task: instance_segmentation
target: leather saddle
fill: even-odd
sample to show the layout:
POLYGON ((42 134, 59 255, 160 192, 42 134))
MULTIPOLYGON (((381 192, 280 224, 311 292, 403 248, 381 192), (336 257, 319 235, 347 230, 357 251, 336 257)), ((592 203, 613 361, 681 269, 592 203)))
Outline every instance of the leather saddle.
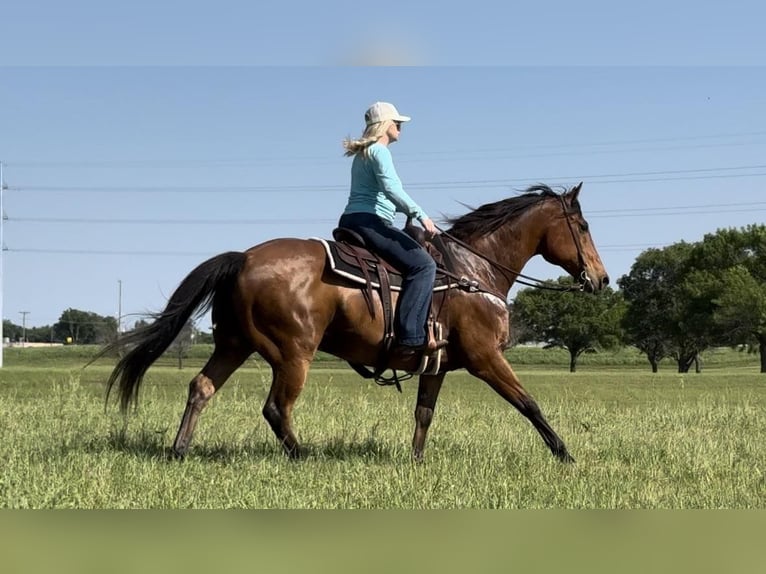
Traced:
MULTIPOLYGON (((376 315, 374 292, 378 291, 383 311, 384 329, 383 344, 375 371, 371 371, 364 366, 350 363, 353 368, 365 378, 373 378, 380 384, 394 384, 401 390, 396 372, 390 379, 380 376, 387 368, 395 336, 393 325, 394 309, 392 303, 392 292, 401 290, 403 276, 396 268, 368 249, 362 237, 352 230, 340 227, 333 230, 334 241, 319 239, 323 244, 327 254, 329 267, 335 274, 360 284, 369 311, 374 319, 376 315)), ((450 288, 457 287, 449 255, 438 236, 431 242, 425 241, 425 232, 408 221, 403 230, 424 247, 437 263, 437 271, 428 326, 428 337, 438 340, 445 336, 443 326, 438 321, 442 304, 436 305, 437 293, 447 294, 450 288)), ((411 374, 437 374, 441 361, 442 350, 440 348, 434 356, 423 354, 418 371, 411 374)))
MULTIPOLYGON (((398 269, 367 248, 362 237, 352 230, 345 228, 335 228, 332 233, 335 241, 327 242, 329 261, 332 271, 346 278, 359 282, 363 282, 373 288, 381 288, 379 274, 383 269, 387 273, 391 290, 400 291, 403 280, 403 276, 398 269)), ((426 242, 423 236, 412 235, 405 226, 405 231, 417 241, 434 259, 437 265, 437 272, 433 290, 440 291, 449 288, 450 277, 444 272, 448 271, 444 263, 444 254, 434 243, 426 242)), ((373 316, 375 311, 371 309, 373 316)))

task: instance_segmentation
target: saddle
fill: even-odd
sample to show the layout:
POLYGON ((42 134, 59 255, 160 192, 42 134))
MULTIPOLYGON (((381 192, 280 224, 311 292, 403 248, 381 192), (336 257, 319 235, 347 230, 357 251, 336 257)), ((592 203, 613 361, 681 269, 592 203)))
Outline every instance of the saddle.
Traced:
MULTIPOLYGON (((353 363, 348 363, 364 378, 374 378, 377 383, 385 385, 395 384, 401 392, 399 381, 417 374, 437 374, 441 365, 442 349, 438 349, 432 356, 423 352, 418 369, 401 378, 393 371, 393 377, 383 377, 382 373, 388 369, 395 335, 393 326, 394 310, 392 303, 392 291, 401 291, 403 275, 393 266, 368 249, 362 237, 352 230, 345 228, 335 228, 333 232, 334 241, 318 239, 324 245, 328 258, 329 268, 335 273, 360 285, 371 317, 376 318, 375 291, 379 293, 383 315, 384 330, 383 343, 374 371, 369 370, 366 366, 353 363)), ((445 335, 443 326, 439 319, 445 298, 451 288, 459 286, 452 271, 452 262, 439 237, 435 237, 433 242, 426 242, 424 230, 414 226, 409 220, 403 230, 424 247, 437 263, 437 270, 427 327, 429 340, 442 340, 445 335)))

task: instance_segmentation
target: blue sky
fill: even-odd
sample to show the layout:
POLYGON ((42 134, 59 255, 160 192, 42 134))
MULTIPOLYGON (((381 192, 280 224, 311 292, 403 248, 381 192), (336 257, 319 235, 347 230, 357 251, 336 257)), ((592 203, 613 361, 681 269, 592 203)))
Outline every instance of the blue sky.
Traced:
POLYGON ((449 3, 418 0, 349 3, 343 0, 258 2, 247 0, 137 0, 126 2, 101 0, 6 0, 1 8, 3 49, 0 53, 0 64, 30 65, 242 65, 327 64, 387 60, 424 64, 475 65, 762 65, 766 56, 762 28, 766 9, 760 0, 646 0, 631 3, 606 0, 523 2, 504 0, 477 0, 449 3))
MULTIPOLYGON (((5 163, 3 282, 3 316, 20 325, 25 310, 27 326, 51 325, 68 306, 116 316, 120 283, 125 327, 142 313, 159 310, 178 282, 204 258, 229 249, 241 250, 276 236, 329 236, 346 201, 350 161, 342 156, 341 138, 361 132, 363 110, 375 100, 389 100, 413 118, 392 150, 406 188, 434 219, 464 212, 464 207, 502 199, 534 183, 569 186, 583 181, 582 205, 609 273, 615 279, 626 273, 641 250, 682 240, 695 241, 715 229, 763 222, 766 214, 766 70, 756 32, 755 12, 744 12, 735 1, 724 11, 701 2, 694 11, 682 11, 679 3, 651 19, 652 2, 636 13, 600 11, 596 2, 545 14, 510 7, 482 12, 477 21, 462 19, 460 11, 440 12, 411 8, 407 20, 368 41, 358 41, 372 20, 361 12, 357 23, 343 22, 311 7, 289 22, 283 5, 282 26, 268 26, 276 14, 241 7, 240 18, 223 19, 221 11, 191 10, 192 4, 136 2, 118 9, 78 1, 66 12, 51 3, 27 2, 3 10, 3 47, 0 54, 0 160, 5 163), (396 67, 314 66, 351 60, 364 58, 433 65, 396 67), (416 34, 419 23, 427 19, 438 33, 416 34), (615 46, 619 35, 640 28, 642 32, 615 46), (268 50, 270 61, 253 56, 268 50)), ((561 270, 534 260, 525 271, 543 277, 557 277, 561 270)))

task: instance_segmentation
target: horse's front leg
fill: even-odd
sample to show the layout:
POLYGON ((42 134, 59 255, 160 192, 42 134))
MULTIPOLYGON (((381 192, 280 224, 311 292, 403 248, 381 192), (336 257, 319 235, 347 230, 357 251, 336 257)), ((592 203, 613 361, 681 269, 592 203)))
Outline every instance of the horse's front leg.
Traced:
POLYGON ((412 457, 415 462, 422 462, 424 458, 424 448, 427 433, 433 418, 435 406, 445 375, 445 373, 434 375, 420 375, 419 382, 417 401, 415 412, 415 430, 412 445, 412 457))
POLYGON ((538 405, 522 386, 518 378, 500 351, 489 353, 483 353, 479 356, 472 357, 467 367, 470 373, 485 381, 499 394, 512 405, 531 422, 553 454, 563 462, 574 462, 574 458, 570 454, 562 440, 551 427, 543 415, 538 405))

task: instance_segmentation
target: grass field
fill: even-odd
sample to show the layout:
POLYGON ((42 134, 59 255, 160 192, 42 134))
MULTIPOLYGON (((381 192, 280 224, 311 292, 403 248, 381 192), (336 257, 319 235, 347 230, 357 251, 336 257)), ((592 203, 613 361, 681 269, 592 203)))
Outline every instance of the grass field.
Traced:
POLYGON ((577 374, 565 372, 566 356, 517 365, 516 370, 578 462, 564 466, 554 459, 530 424, 484 384, 462 372, 448 374, 426 446, 426 462, 420 466, 409 462, 416 381, 406 382, 402 394, 361 379, 349 369, 328 361, 317 362, 294 413, 296 430, 307 455, 299 462, 287 461, 260 412, 268 390, 270 372, 262 362, 252 361, 235 374, 203 414, 186 461, 166 460, 185 403, 187 384, 206 354, 189 358, 183 371, 171 366, 172 360, 149 371, 138 411, 124 420, 113 403, 104 410, 103 383, 111 368, 106 360, 81 371, 82 355, 66 349, 12 349, 0 374, 0 461, 0 506, 7 508, 748 508, 766 508, 766 375, 757 373, 757 357, 725 352, 707 357, 702 374, 677 375, 670 364, 654 376, 645 362, 634 365, 632 356, 583 364, 577 374))

